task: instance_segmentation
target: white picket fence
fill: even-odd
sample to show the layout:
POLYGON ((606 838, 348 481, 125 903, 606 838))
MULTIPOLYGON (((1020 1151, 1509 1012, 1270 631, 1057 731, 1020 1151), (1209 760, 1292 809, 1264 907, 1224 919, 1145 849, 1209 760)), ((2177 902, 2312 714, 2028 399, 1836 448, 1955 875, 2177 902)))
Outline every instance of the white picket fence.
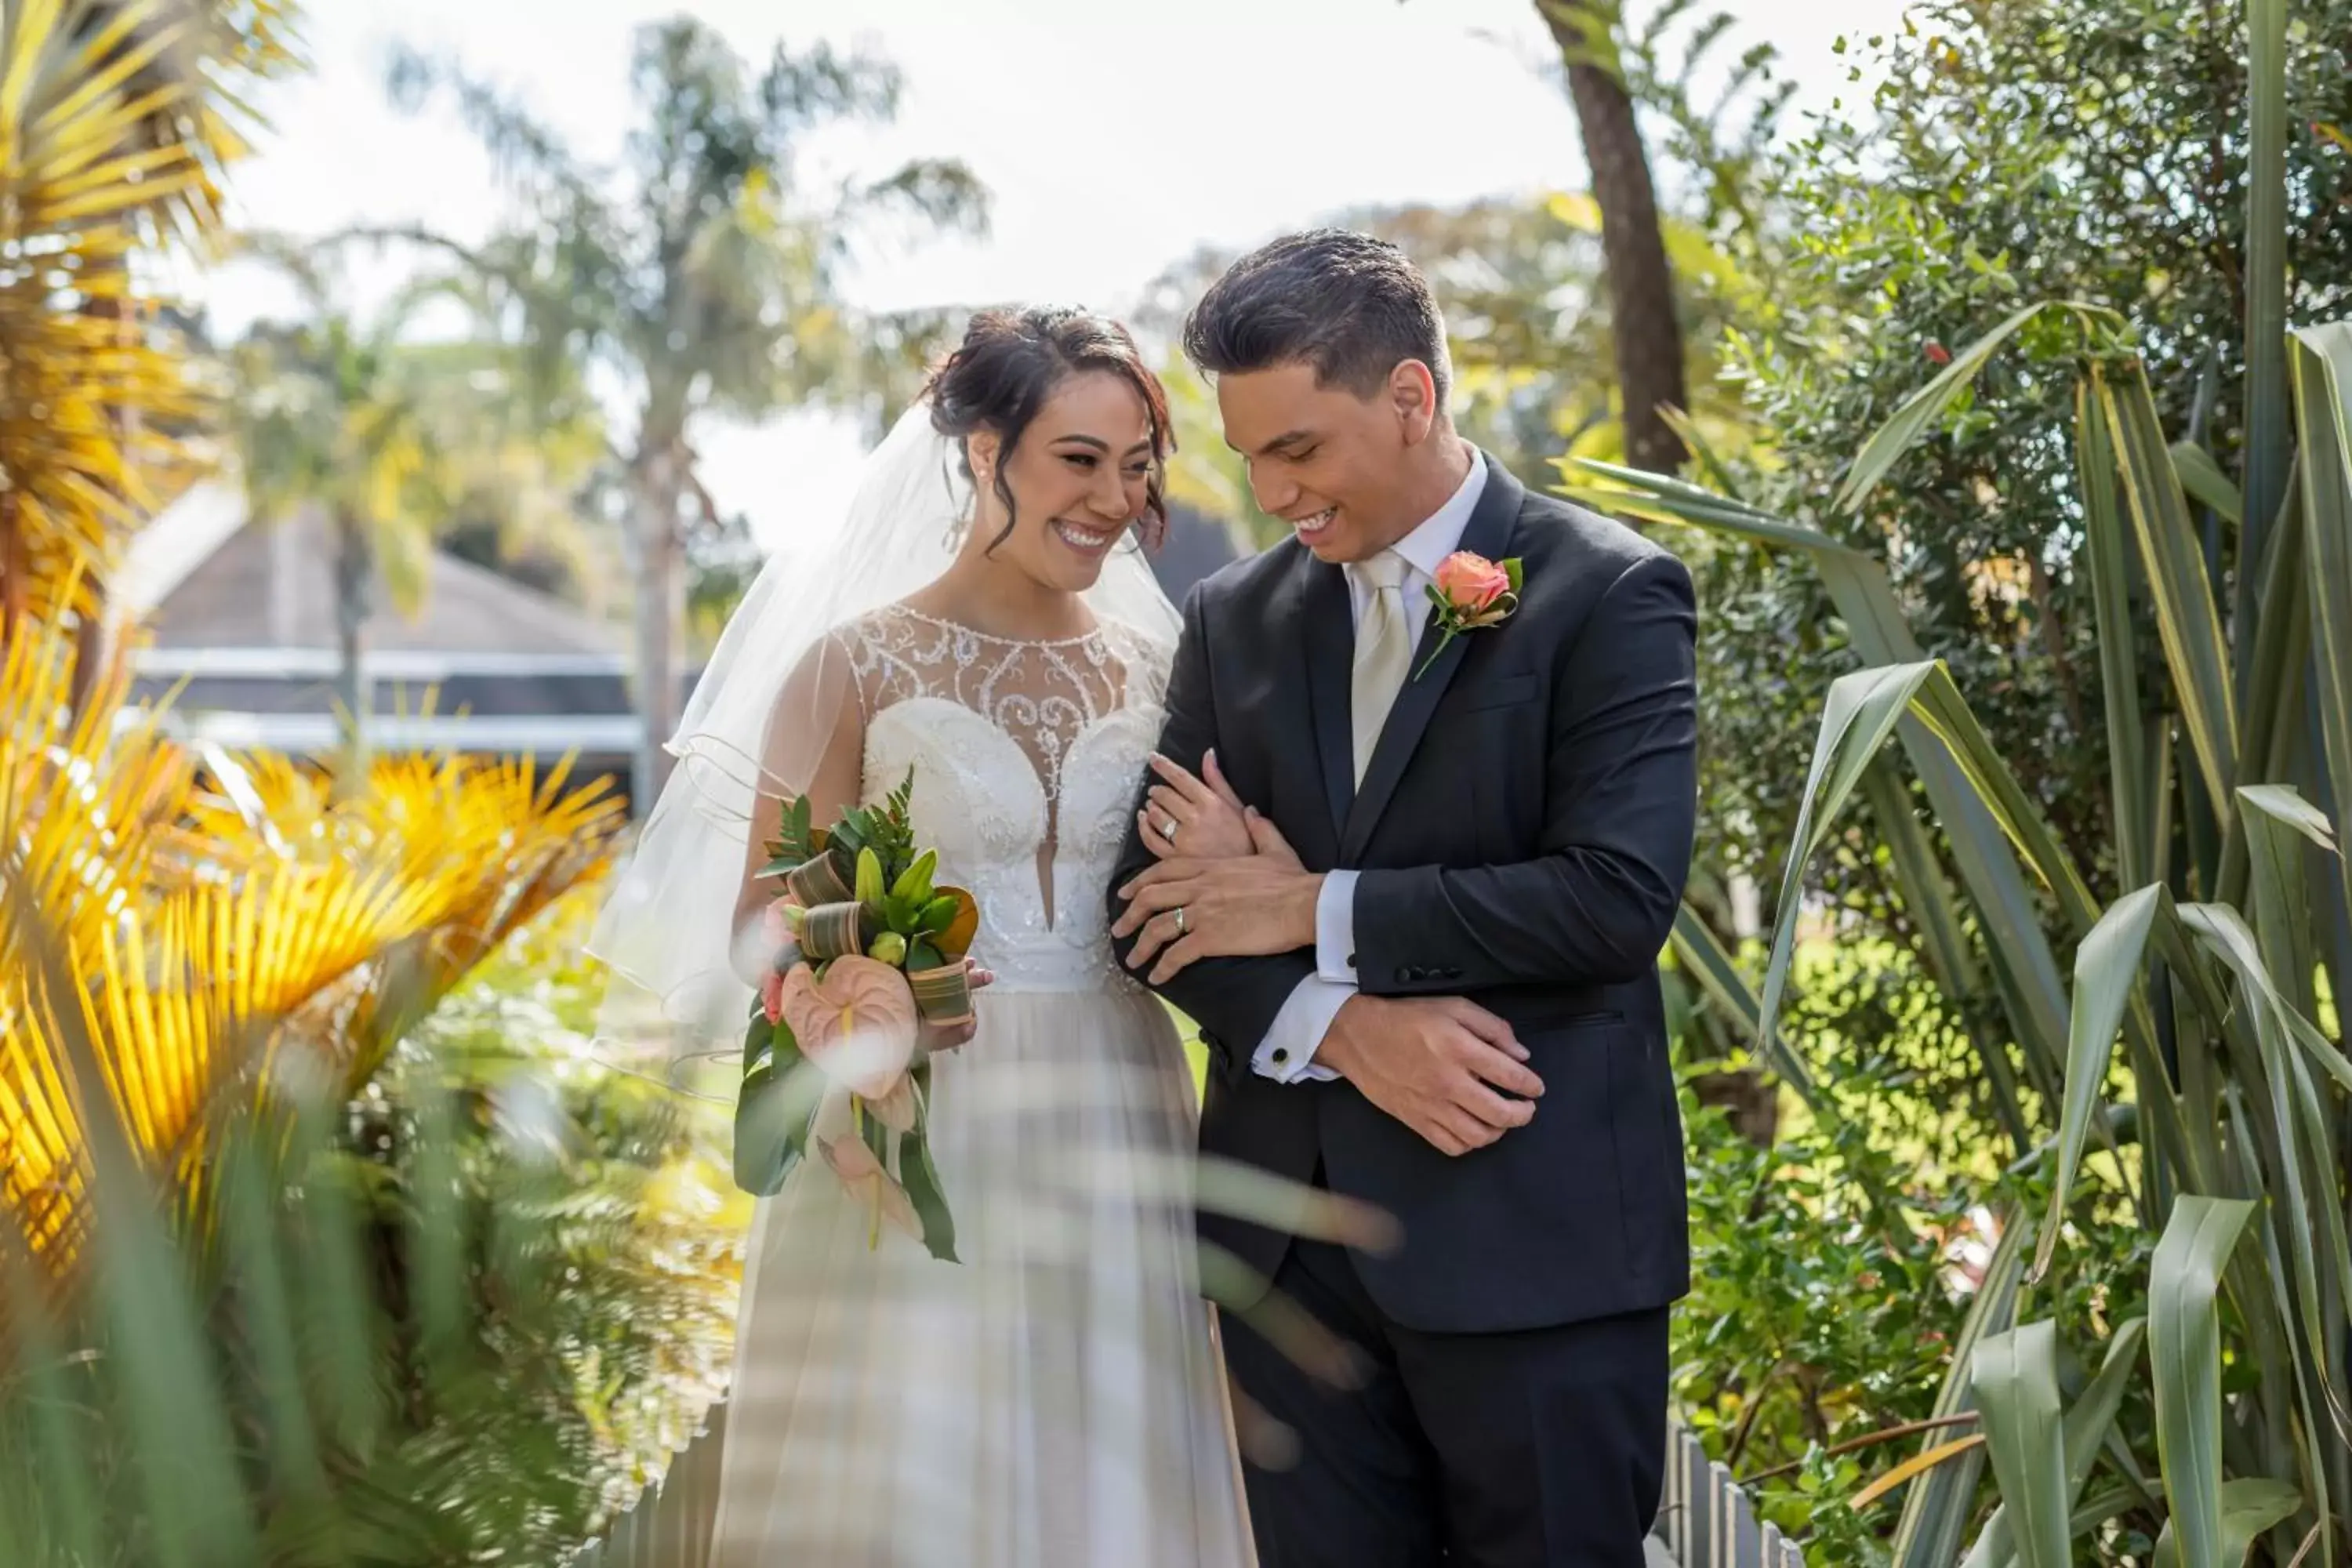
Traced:
POLYGON ((722 1401, 709 1411, 703 1427, 678 1454, 664 1475, 646 1487, 632 1508, 616 1521, 603 1538, 588 1544, 571 1559, 571 1568, 706 1568, 725 1438, 725 1405, 722 1401))
POLYGON ((1697 1440, 1679 1426, 1670 1429, 1667 1467, 1654 1539, 1663 1542, 1666 1560, 1684 1568, 1803 1568, 1804 1558, 1797 1544, 1783 1538, 1776 1525, 1758 1522, 1751 1502, 1724 1465, 1710 1460, 1697 1440))
MULTIPOLYGON (((1710 1461, 1696 1440, 1677 1426, 1670 1432, 1667 1467, 1651 1555, 1678 1568, 1804 1568, 1803 1554, 1771 1524, 1759 1524, 1749 1500, 1723 1465, 1710 1461)), ((572 1568, 703 1568, 709 1548, 709 1535, 725 1437, 724 1404, 713 1407, 701 1432, 683 1449, 663 1477, 647 1487, 605 1537, 586 1546, 572 1560, 572 1568)))

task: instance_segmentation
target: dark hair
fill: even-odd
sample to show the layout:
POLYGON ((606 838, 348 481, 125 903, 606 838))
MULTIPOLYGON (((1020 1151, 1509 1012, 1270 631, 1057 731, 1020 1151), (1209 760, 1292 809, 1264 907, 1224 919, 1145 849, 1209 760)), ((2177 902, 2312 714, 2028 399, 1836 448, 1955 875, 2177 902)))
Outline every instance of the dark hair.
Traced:
POLYGON ((1188 356, 1203 374, 1245 373, 1300 363, 1312 365, 1318 385, 1339 385, 1364 398, 1375 395, 1399 363, 1413 358, 1429 366, 1442 409, 1449 384, 1443 318, 1424 277, 1398 247, 1368 235, 1329 227, 1286 237, 1255 250, 1230 267, 1205 293, 1186 320, 1182 343, 1188 356))
POLYGON ((992 489, 1009 514, 1005 528, 989 546, 992 552, 1012 534, 1015 501, 1005 478, 1006 462, 1033 419, 1061 383, 1073 374, 1100 371, 1122 376, 1142 398, 1149 416, 1154 458, 1144 514, 1135 524, 1147 545, 1157 546, 1167 529, 1163 464, 1174 443, 1165 391, 1124 325, 1076 308, 983 310, 971 320, 961 343, 932 375, 927 388, 935 429, 967 444, 971 435, 983 428, 994 431, 1002 443, 992 489))

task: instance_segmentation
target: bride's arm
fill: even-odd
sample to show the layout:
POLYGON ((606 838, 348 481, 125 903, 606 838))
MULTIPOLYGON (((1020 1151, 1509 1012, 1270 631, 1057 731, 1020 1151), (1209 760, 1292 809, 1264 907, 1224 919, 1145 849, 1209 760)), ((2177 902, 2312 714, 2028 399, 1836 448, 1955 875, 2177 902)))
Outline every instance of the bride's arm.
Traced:
POLYGON ((766 979, 773 956, 763 933, 763 911, 782 894, 778 879, 758 875, 770 860, 769 847, 780 835, 783 801, 801 792, 810 796, 814 822, 829 823, 856 804, 862 788, 864 720, 854 675, 836 642, 829 637, 810 651, 781 692, 763 737, 760 780, 754 802, 732 924, 731 964, 737 975, 756 987, 766 979))

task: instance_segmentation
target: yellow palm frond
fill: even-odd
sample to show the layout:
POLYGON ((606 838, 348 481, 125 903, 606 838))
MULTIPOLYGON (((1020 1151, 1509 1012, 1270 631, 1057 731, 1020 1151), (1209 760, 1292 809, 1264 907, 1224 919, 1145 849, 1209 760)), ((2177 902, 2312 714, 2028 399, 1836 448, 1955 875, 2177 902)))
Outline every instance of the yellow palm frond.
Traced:
POLYGON ((0 8, 0 638, 21 618, 91 611, 115 542, 156 510, 155 478, 185 468, 185 456, 158 432, 187 420, 197 405, 192 385, 161 336, 154 307, 131 289, 131 259, 143 245, 206 232, 218 221, 217 170, 244 152, 235 80, 289 62, 288 13, 278 1, 22 0, 0 8))
POLYGON ((89 1106, 60 1057, 68 1022, 91 1043, 97 1078, 135 1153, 193 1205, 205 1205, 202 1137, 224 1095, 264 1098, 276 1073, 301 1067, 352 1087, 373 1072, 401 1030, 551 899, 601 871, 622 807, 603 784, 567 788, 562 768, 450 757, 384 759, 365 790, 336 798, 325 782, 285 757, 211 758, 206 775, 160 731, 155 713, 124 707, 129 673, 119 659, 78 710, 69 708, 70 637, 34 622, 0 655, 0 710, 26 719, 0 732, 0 1196, 55 1278, 68 1276, 89 1222, 89 1106), (55 994, 47 978, 69 973, 70 994, 55 994), (63 965, 35 962, 53 949, 63 965))

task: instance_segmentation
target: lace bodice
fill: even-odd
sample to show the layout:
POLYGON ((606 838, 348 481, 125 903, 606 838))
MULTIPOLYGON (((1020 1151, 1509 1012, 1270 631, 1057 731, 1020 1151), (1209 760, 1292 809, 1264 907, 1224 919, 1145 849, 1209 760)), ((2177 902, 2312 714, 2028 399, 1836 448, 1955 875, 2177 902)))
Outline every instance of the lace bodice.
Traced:
POLYGON ((1056 641, 1003 640, 898 605, 859 619, 837 634, 856 677, 864 721, 863 798, 877 802, 915 769, 911 810, 917 843, 940 851, 940 879, 971 890, 982 913, 972 952, 1007 990, 1067 990, 1130 983, 1110 954, 1104 902, 1160 718, 1169 653, 1124 626, 1108 622, 1089 636, 1056 641))

